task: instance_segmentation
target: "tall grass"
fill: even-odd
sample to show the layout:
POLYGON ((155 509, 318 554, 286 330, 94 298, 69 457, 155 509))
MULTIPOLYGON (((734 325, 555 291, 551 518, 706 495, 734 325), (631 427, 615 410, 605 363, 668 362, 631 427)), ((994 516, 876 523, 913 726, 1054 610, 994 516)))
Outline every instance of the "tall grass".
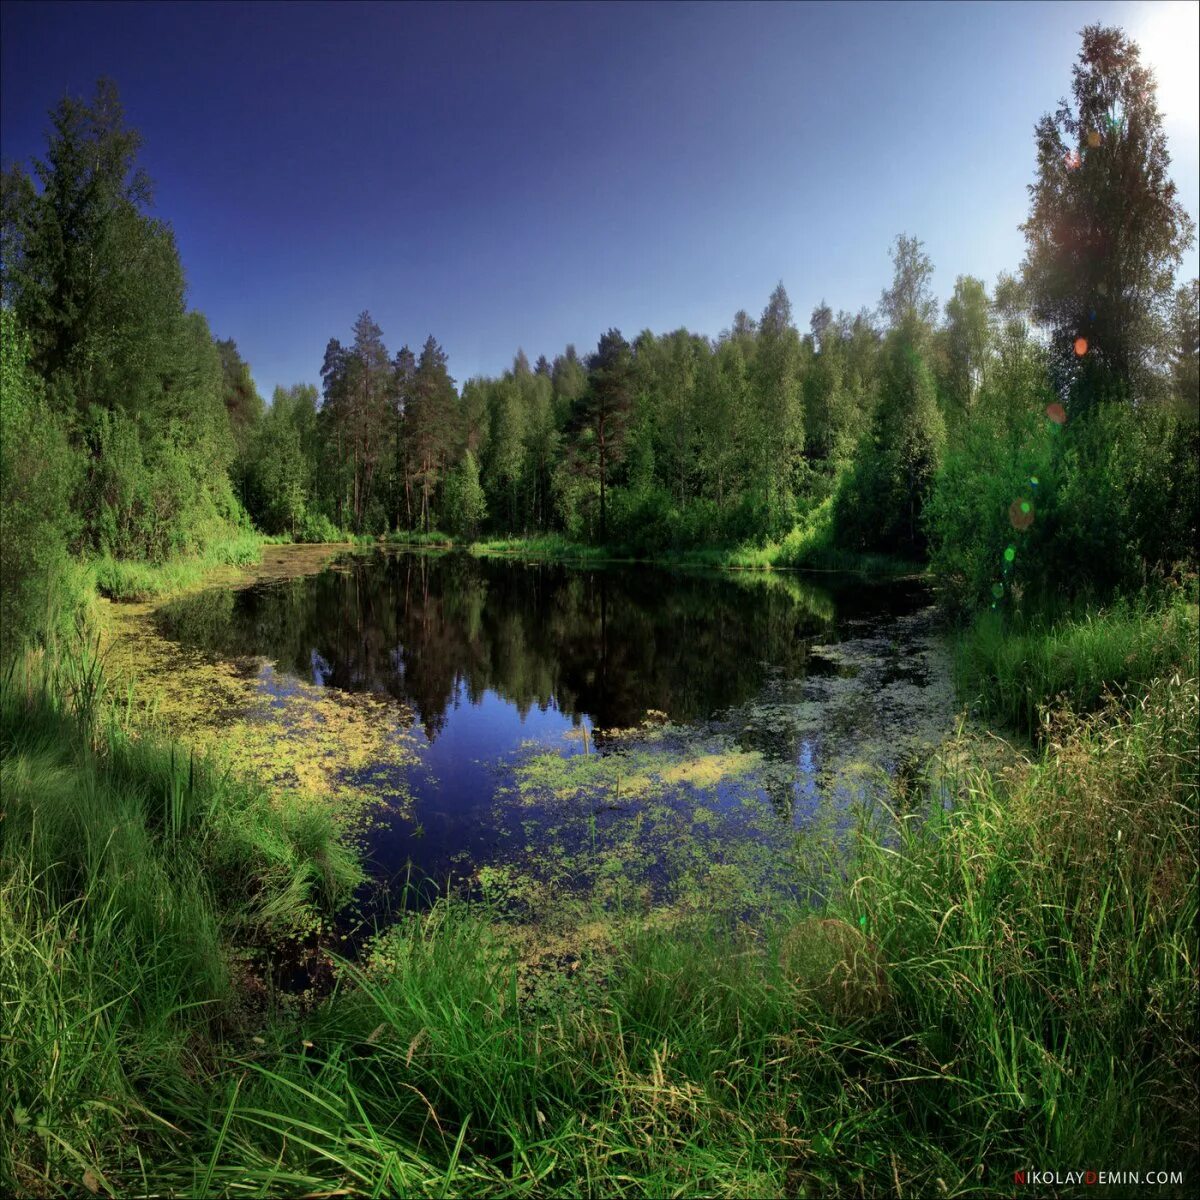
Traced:
POLYGON ((546 534, 532 537, 513 537, 473 542, 469 548, 472 553, 480 555, 506 555, 522 558, 572 562, 600 562, 620 557, 620 552, 612 548, 577 543, 560 534, 546 534))
POLYGON ((256 533, 242 532, 225 539, 211 543, 202 555, 171 559, 163 563, 116 559, 105 555, 90 563, 96 589, 102 594, 116 600, 129 601, 148 600, 195 586, 217 567, 250 565, 258 562, 261 556, 264 539, 256 533))
POLYGON ((449 535, 436 529, 428 531, 416 530, 398 530, 389 533, 380 540, 388 544, 392 544, 412 546, 449 547, 455 545, 455 539, 449 535))
POLYGON ((342 901, 362 876, 356 860, 339 842, 329 814, 231 779, 177 747, 131 738, 99 697, 104 687, 93 662, 76 663, 53 673, 35 658, 9 671, 0 685, 0 990, 4 1009, 0 1045, 0 1191, 9 1194, 56 1192, 80 1183, 92 1190, 134 1189, 150 1158, 170 1157, 179 1113, 170 1097, 209 1070, 216 1041, 245 1018, 245 972, 234 950, 304 931, 321 911, 342 901))
POLYGON ((1183 665, 1185 671, 1196 671, 1197 605, 1180 593, 1167 602, 1121 600, 1108 607, 1055 614, 1043 608, 1026 618, 991 612, 982 614, 958 640, 956 659, 957 683, 961 696, 977 704, 983 714, 1028 734, 1038 734, 1040 714, 1056 700, 1080 712, 1097 709, 1106 692, 1143 694, 1150 681, 1183 665))

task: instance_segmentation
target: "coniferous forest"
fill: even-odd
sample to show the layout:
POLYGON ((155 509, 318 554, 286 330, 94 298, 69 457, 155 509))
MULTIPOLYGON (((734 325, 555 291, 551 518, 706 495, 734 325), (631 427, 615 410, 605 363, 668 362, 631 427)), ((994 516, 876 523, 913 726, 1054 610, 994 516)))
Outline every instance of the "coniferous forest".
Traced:
MULTIPOLYGON (((718 331, 598 329, 595 346, 519 347, 501 376, 460 379, 436 332, 385 330, 364 310, 312 348, 313 377, 261 397, 235 339, 189 306, 185 268, 113 81, 50 112, 45 154, 2 175, 0 441, 0 908, 0 1191, 17 1195, 968 1195, 1020 1194, 1027 1169, 1166 1171, 1156 1195, 1184 1195, 1200 1171, 1197 1125, 1197 513, 1200 508, 1200 281, 1178 277, 1196 227, 1176 195, 1153 75, 1121 29, 1084 28, 1067 100, 1032 131, 1024 259, 992 281, 963 275, 939 298, 920 230, 896 234, 876 308, 838 309, 836 278, 811 314, 795 312, 783 282, 718 331), (777 578, 919 578, 935 602, 963 721, 916 783, 894 776, 888 806, 814 852, 826 873, 782 914, 747 922, 743 902, 613 911, 521 923, 515 941, 489 898, 451 896, 398 918, 371 956, 334 950, 327 936, 365 880, 363 861, 334 808, 199 751, 106 652, 116 613, 170 601, 290 543, 561 563, 598 570, 609 560, 777 578), (326 958, 302 988, 283 981, 305 955, 326 958)), ((448 612, 458 642, 421 665, 448 696, 489 637, 489 687, 503 689, 511 627, 448 612)), ((592 696, 589 619, 539 670, 570 660, 575 695, 592 696)), ((298 672, 317 651, 287 631, 289 596, 263 605, 298 672)), ((628 658, 682 690, 687 669, 650 654, 653 637, 628 658)), ((432 608, 395 621, 394 644, 414 640, 432 608)), ((765 617, 756 645, 791 645, 765 617)), ((704 621, 700 585, 678 625, 704 621)), ((737 696, 763 686, 749 669, 737 696)))

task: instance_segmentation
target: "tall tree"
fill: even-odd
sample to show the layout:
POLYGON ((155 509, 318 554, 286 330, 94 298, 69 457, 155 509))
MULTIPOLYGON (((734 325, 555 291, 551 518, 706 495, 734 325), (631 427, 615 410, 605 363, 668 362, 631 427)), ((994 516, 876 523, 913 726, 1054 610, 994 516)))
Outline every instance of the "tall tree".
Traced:
POLYGON ((804 448, 803 406, 800 374, 801 350, 799 335, 793 322, 791 303, 781 282, 774 290, 758 324, 757 342, 751 372, 757 420, 755 430, 755 455, 768 528, 773 528, 790 494, 789 488, 792 471, 804 448))
POLYGON ((389 409, 395 384, 394 374, 382 337, 382 331, 365 310, 357 319, 354 328, 354 343, 345 359, 349 426, 352 449, 352 500, 355 531, 361 533, 371 502, 378 468, 385 451, 389 432, 389 409))
POLYGON ((327 344, 321 370, 322 382, 321 423, 323 427, 326 489, 333 495, 335 520, 339 529, 345 528, 345 508, 347 489, 350 436, 351 404, 348 387, 348 354, 338 339, 332 337, 327 344))
POLYGON ((393 470, 394 486, 393 507, 395 511, 397 528, 412 528, 415 522, 414 483, 418 471, 413 439, 413 402, 415 395, 416 357, 407 344, 396 354, 392 364, 391 410, 393 427, 393 470))
POLYGON ((1170 161, 1152 72, 1141 63, 1138 46, 1120 30, 1091 24, 1082 31, 1082 46, 1073 73, 1072 101, 1062 100, 1055 113, 1045 115, 1036 126, 1037 178, 1030 186, 1030 213, 1022 227, 1028 245, 1023 267, 1035 319, 1048 328, 1059 387, 1084 404, 1115 389, 1135 396, 1147 386, 1172 296, 1175 272, 1194 236, 1194 224, 1183 208, 1168 172, 1170 161))
POLYGON ((869 438, 861 448, 851 482, 839 497, 837 524, 846 540, 862 548, 916 556, 926 546, 921 517, 945 447, 945 427, 938 407, 933 376, 903 327, 891 333, 884 351, 880 382, 880 397, 869 438))
POLYGON ((1175 294, 1171 315, 1171 334, 1169 360, 1175 403, 1179 414, 1195 423, 1200 415, 1200 279, 1193 278, 1190 282, 1179 288, 1175 294))
POLYGON ((94 404, 131 410, 150 408, 177 344, 184 307, 183 277, 170 227, 145 215, 153 197, 150 180, 136 164, 141 135, 127 127, 115 85, 102 79, 91 103, 65 97, 51 114, 51 134, 46 158, 32 167, 41 190, 17 166, 8 174, 3 193, 3 295, 30 336, 33 369, 46 381, 49 398, 62 410, 94 404))
POLYGON ((735 338, 723 338, 712 355, 705 359, 698 382, 699 464, 708 495, 715 501, 719 510, 724 509, 730 497, 741 485, 746 455, 749 381, 743 343, 735 338))
POLYGON ((920 240, 902 233, 895 238, 891 252, 893 267, 892 285, 881 294, 880 311, 892 330, 905 330, 910 341, 917 342, 923 340, 932 326, 937 314, 937 302, 932 293, 933 265, 920 240))
POLYGON ((239 448, 243 446, 264 412, 263 401, 257 390, 248 365, 242 358, 233 339, 216 341, 221 364, 223 400, 235 441, 239 448))
POLYGON ((445 470, 450 451, 460 440, 460 415, 454 381, 449 374, 447 356, 434 337, 429 334, 417 361, 405 425, 415 484, 420 497, 420 523, 425 532, 430 531, 435 492, 445 470))
POLYGON ((958 276, 954 292, 945 309, 945 323, 940 335, 942 389, 948 411, 959 422, 969 413, 978 390, 984 382, 991 340, 990 307, 984 284, 973 276, 958 276))
POLYGON ((577 447, 582 459, 594 466, 599 486, 599 535, 602 543, 607 535, 607 491, 611 468, 621 459, 633 398, 634 375, 631 347, 616 328, 607 331, 600 339, 597 350, 588 359, 587 387, 575 403, 572 424, 577 435, 577 447))
POLYGON ((485 473, 488 491, 493 499, 492 510, 495 516, 503 515, 507 530, 516 531, 522 520, 518 510, 524 474, 525 458, 526 415, 520 381, 530 375, 529 370, 519 371, 519 361, 512 371, 491 385, 488 391, 488 434, 485 473))

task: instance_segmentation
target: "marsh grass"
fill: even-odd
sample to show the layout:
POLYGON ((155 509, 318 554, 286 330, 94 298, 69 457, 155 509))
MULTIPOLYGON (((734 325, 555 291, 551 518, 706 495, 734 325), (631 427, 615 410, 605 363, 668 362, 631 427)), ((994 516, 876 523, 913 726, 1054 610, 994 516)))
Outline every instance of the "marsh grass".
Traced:
POLYGON ((175 1091, 207 1069, 215 1040, 243 1019, 233 948, 302 933, 326 910, 344 901, 361 878, 361 868, 339 841, 327 810, 267 796, 260 788, 227 777, 178 747, 129 737, 106 704, 101 668, 91 656, 52 670, 34 656, 9 670, 0 686, 0 991, 3 1001, 3 1036, 0 1040, 0 1187, 7 1194, 37 1194, 80 1182, 107 1191, 110 1172, 133 1190, 143 1154, 169 1155, 173 1122, 148 1107, 160 1090, 175 1091), (84 688, 65 688, 66 680, 85 680, 84 688))
POLYGON ((562 535, 548 534, 534 537, 514 537, 472 542, 469 547, 471 553, 483 556, 491 555, 554 561, 594 563, 616 560, 625 557, 616 549, 590 545, 574 542, 562 535))

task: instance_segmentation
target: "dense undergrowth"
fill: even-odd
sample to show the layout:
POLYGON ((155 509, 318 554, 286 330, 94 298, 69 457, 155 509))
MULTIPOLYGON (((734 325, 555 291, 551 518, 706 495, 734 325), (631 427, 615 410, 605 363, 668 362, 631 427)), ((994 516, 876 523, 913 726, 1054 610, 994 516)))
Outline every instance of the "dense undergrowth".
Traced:
POLYGON ((1026 614, 982 613, 958 639, 956 662, 959 695, 976 704, 983 716, 1028 735, 1037 735, 1048 707, 1057 703, 1082 712, 1096 710, 1107 693, 1142 695, 1153 679, 1169 674, 1178 666, 1195 672, 1197 609, 1193 586, 1190 592, 1179 588, 1167 599, 1117 600, 1106 606, 1076 606, 1075 613, 1053 613, 1043 605, 1026 614))
POLYGON ((596 562, 625 559, 674 565, 746 570, 799 569, 857 572, 868 572, 874 576, 924 573, 925 565, 889 555, 858 551, 837 545, 833 524, 833 501, 829 498, 799 520, 790 533, 777 540, 762 538, 694 548, 673 549, 665 547, 647 549, 644 545, 615 542, 607 546, 579 543, 561 535, 505 538, 473 543, 470 548, 476 554, 507 554, 517 557, 573 562, 596 562))
POLYGON ((368 957, 343 968, 334 993, 312 1007, 286 1003, 253 968, 248 948, 308 927, 351 889, 359 872, 324 810, 264 794, 171 747, 131 735, 87 656, 9 672, 0 695, 4 819, 0 826, 4 1105, 0 1182, 20 1194, 65 1194, 81 1186, 108 1194, 908 1195, 1007 1191, 1014 1170, 1042 1165, 1193 1169, 1197 1164, 1197 809, 1195 624, 1179 614, 1180 631, 1144 688, 1089 715, 1050 714, 1037 758, 1000 776, 981 765, 970 745, 949 747, 931 805, 863 816, 846 864, 830 852, 825 900, 756 926, 703 910, 562 933, 537 970, 526 943, 489 908, 448 900, 391 928, 368 957))

